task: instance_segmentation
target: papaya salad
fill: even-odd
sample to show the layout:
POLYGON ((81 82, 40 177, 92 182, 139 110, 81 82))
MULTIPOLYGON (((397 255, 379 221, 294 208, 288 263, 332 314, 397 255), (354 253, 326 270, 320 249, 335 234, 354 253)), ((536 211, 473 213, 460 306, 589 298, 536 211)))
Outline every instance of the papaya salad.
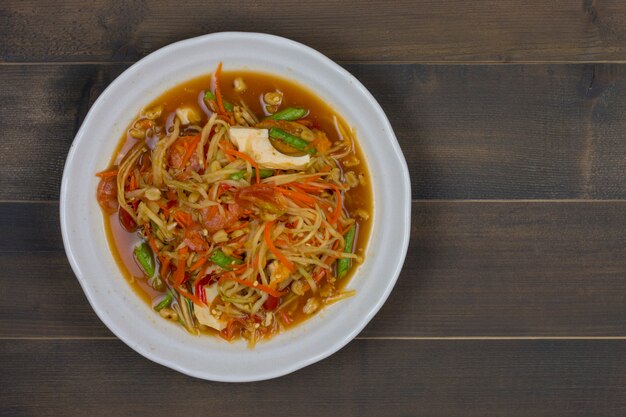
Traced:
POLYGON ((221 63, 213 73, 172 88, 140 112, 124 134, 108 168, 98 173, 97 199, 104 212, 110 245, 122 270, 138 293, 164 318, 179 324, 192 334, 213 334, 227 340, 245 339, 250 346, 308 318, 325 306, 355 294, 344 285, 364 258, 372 211, 372 198, 368 171, 355 139, 355 132, 324 102, 299 84, 267 74, 246 71, 222 72, 221 63))

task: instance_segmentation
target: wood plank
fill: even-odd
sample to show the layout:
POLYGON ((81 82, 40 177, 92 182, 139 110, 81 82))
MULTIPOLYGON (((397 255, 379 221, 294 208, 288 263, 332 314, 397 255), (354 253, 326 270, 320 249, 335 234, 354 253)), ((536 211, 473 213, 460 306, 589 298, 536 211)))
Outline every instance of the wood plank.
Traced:
POLYGON ((623 22, 626 17, 626 6, 618 0, 572 2, 567 0, 542 1, 486 0, 423 1, 401 0, 392 4, 378 0, 337 2, 328 0, 317 2, 313 11, 310 4, 279 1, 265 3, 238 1, 225 2, 190 0, 182 7, 173 7, 167 1, 157 1, 147 4, 134 2, 121 4, 112 0, 98 0, 87 3, 76 0, 51 3, 40 0, 21 1, 11 0, 4 2, 0 19, 0 38, 7 40, 0 45, 0 60, 5 61, 86 61, 135 60, 169 43, 203 34, 222 31, 245 31, 268 32, 302 42, 337 60, 380 61, 398 60, 415 62, 478 61, 500 62, 626 60, 623 22))
POLYGON ((621 415, 626 405, 626 341, 355 341, 333 356, 296 373, 275 380, 237 385, 235 400, 232 385, 198 380, 180 374, 142 358, 119 341, 0 341, 0 380, 3 388, 0 392, 0 411, 3 415, 78 416, 144 415, 149 412, 150 416, 196 415, 198 410, 228 410, 228 416, 249 416, 253 407, 255 416, 274 414, 278 406, 284 415, 328 416, 366 416, 397 415, 426 416, 442 415, 483 416, 560 416, 621 415))
POLYGON ((106 87, 125 68, 120 66, 101 67, 97 66, 70 66, 5 66, 0 68, 0 83, 8 83, 0 91, 0 123, 3 127, 2 138, 2 152, 0 152, 0 200, 49 200, 58 199, 63 168, 69 147, 85 115, 97 97, 106 87))
MULTIPOLYGON (((378 65, 348 65, 349 69, 373 92, 390 118, 406 157, 411 175, 413 197, 418 199, 621 198, 626 197, 626 148, 622 144, 626 129, 626 103, 618 92, 626 89, 626 67, 607 65, 522 65, 500 66, 378 65)), ((64 160, 76 130, 90 106, 100 93, 126 66, 122 65, 47 65, 43 66, 0 66, 0 101, 7 104, 0 108, 0 123, 3 127, 3 150, 0 154, 0 200, 52 200, 58 198, 64 160)))
POLYGON ((6 252, 63 251, 63 243, 60 229, 59 202, 19 203, 0 203, 0 228, 3 232, 0 236, 0 252, 6 252))
MULTIPOLYGON (((366 337, 535 336, 626 336, 626 259, 623 254, 626 243, 626 202, 570 202, 566 203, 498 202, 415 202, 413 206, 411 243, 403 271, 389 300, 361 335, 366 337)), ((9 232, 0 236, 0 282, 12 290, 0 292, 0 337, 77 337, 110 336, 110 332, 98 320, 88 304, 66 260, 59 237, 57 207, 45 204, 6 204, 0 204, 1 229, 9 232), (32 224, 20 220, 9 228, 11 213, 18 213, 32 224), (38 230, 48 231, 36 240, 29 236, 38 230)))

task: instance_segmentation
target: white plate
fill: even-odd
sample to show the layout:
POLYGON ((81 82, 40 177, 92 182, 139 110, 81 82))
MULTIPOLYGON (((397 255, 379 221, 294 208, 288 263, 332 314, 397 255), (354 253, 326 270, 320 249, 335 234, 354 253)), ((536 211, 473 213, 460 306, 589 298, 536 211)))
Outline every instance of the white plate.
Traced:
POLYGON ((399 275, 409 243, 411 196, 407 166, 388 119, 374 98, 356 78, 317 51, 296 42, 267 34, 229 32, 206 35, 169 45, 140 60, 117 78, 99 97, 87 115, 73 142, 66 161, 61 188, 60 213, 64 245, 70 263, 93 309, 113 333, 140 354, 156 362, 191 376, 216 381, 253 381, 281 376, 318 361, 339 350, 360 332, 385 302, 399 275), (191 336, 181 327, 164 320, 137 296, 123 277, 111 254, 105 234, 102 214, 94 196, 98 181, 94 174, 106 167, 122 133, 141 108, 175 85, 194 77, 212 72, 220 60, 224 62, 224 70, 247 69, 267 72, 291 79, 310 88, 329 103, 355 128, 372 177, 375 206, 370 240, 364 261, 348 285, 357 291, 356 296, 328 307, 304 323, 250 349, 242 342, 228 343, 217 338, 191 336))

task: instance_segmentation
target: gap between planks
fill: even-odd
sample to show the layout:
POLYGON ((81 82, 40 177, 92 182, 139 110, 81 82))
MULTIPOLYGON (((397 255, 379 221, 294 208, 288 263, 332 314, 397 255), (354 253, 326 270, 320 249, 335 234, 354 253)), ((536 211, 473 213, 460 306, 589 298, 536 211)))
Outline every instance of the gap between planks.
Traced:
MULTIPOLYGON (((492 341, 548 341, 571 340, 626 340, 626 336, 414 336, 393 336, 383 337, 357 336, 354 340, 393 341, 492 341)), ((0 340, 35 341, 102 341, 121 340, 114 336, 78 337, 71 336, 63 337, 29 336, 18 336, 16 337, 0 337, 0 340)))
MULTIPOLYGON (((626 60, 546 60, 510 61, 488 60, 475 60, 471 61, 457 60, 443 61, 431 60, 427 61, 411 60, 332 60, 340 65, 431 65, 436 66, 455 65, 501 65, 505 66, 522 65, 579 65, 602 64, 626 64, 626 60)), ((118 61, 114 60, 106 61, 21 61, 0 61, 0 66, 44 66, 48 65, 55 66, 90 65, 132 65, 141 59, 129 61, 118 61)))
MULTIPOLYGON (((450 203, 534 203, 626 203, 626 199, 549 199, 541 198, 539 199, 413 199, 410 201, 414 204, 435 203, 433 204, 450 203)), ((59 204, 59 200, 0 200, 0 204, 59 204)))

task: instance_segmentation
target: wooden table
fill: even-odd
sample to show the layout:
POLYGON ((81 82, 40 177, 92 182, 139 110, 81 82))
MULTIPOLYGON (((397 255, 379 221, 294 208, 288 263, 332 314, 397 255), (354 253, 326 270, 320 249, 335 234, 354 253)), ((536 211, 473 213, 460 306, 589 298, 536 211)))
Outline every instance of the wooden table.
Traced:
POLYGON ((211 2, 190 0, 169 8, 166 1, 119 3, 111 0, 49 2, 6 0, 0 4, 0 278, 0 416, 165 416, 180 415, 277 416, 415 416, 623 416, 626 412, 626 5, 622 0, 430 1, 211 2), (147 53, 180 39, 225 30, 270 32, 304 42, 332 58, 358 77, 377 98, 393 124, 410 169, 414 202, 410 249, 403 272, 388 302, 367 328, 346 347, 328 359, 288 376, 265 382, 233 385, 196 380, 148 361, 117 340, 91 310, 66 260, 59 231, 58 198, 64 159, 77 129, 96 96, 122 71, 147 53))

